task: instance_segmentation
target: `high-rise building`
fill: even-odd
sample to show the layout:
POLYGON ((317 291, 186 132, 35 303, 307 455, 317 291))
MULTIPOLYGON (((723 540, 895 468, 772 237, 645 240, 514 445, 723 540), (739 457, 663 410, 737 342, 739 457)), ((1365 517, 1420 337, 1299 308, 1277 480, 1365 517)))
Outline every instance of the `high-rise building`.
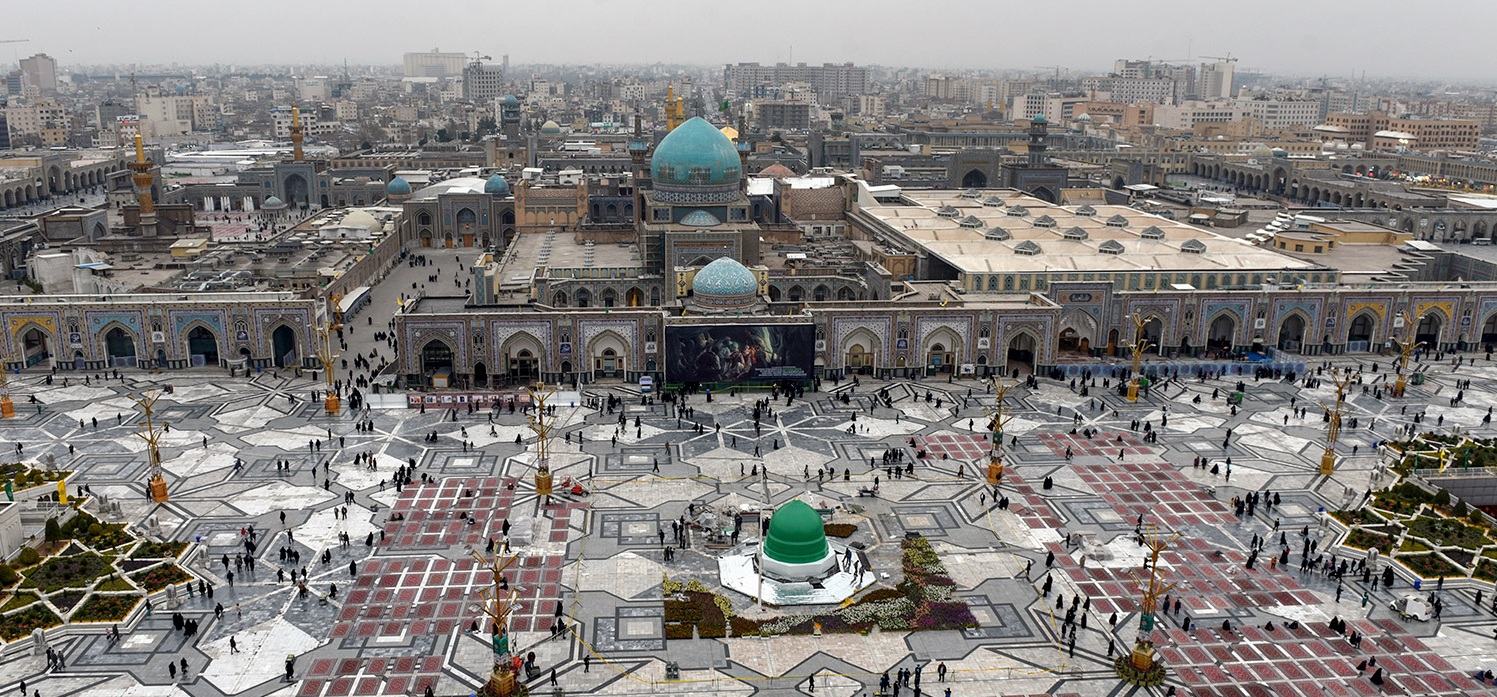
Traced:
POLYGON ((43 53, 38 53, 31 57, 19 60, 20 69, 25 75, 28 83, 37 87, 45 94, 55 93, 57 89, 57 64, 55 59, 43 53))
POLYGON ((755 87, 793 82, 803 82, 809 84, 816 93, 824 98, 847 95, 866 94, 869 90, 869 74, 867 68, 855 66, 851 63, 837 64, 827 63, 820 66, 811 66, 804 63, 793 65, 782 63, 771 66, 764 66, 757 63, 740 63, 725 66, 724 75, 726 92, 737 97, 751 97, 755 87))
POLYGON ((463 53, 441 52, 434 49, 430 52, 404 53, 404 76, 410 78, 451 78, 461 75, 469 60, 463 53))
POLYGON ((481 102, 489 102, 500 96, 503 90, 505 72, 502 64, 485 64, 476 60, 467 64, 462 71, 463 81, 463 97, 470 100, 481 102))
POLYGON ((1206 63, 1202 64, 1198 73, 1196 92, 1200 99, 1230 99, 1233 95, 1233 81, 1235 69, 1235 61, 1221 61, 1214 63, 1206 63))

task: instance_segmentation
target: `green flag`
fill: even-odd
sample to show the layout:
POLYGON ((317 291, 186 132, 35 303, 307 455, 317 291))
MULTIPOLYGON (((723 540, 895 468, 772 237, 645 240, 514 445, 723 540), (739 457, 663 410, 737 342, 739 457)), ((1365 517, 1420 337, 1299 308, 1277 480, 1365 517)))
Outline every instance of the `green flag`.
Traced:
POLYGON ((720 106, 720 111, 724 112, 728 111, 730 107, 729 100, 724 99, 720 106))

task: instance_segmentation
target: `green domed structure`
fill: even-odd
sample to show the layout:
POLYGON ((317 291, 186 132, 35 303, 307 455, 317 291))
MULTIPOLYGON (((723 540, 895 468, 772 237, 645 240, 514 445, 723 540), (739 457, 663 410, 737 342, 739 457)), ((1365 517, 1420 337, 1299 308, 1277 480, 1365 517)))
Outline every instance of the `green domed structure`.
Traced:
POLYGON ((764 557, 788 565, 801 565, 816 564, 830 557, 830 551, 820 514, 803 501, 792 500, 775 511, 770 521, 768 533, 764 540, 762 549, 764 557))
POLYGON ((731 139, 703 118, 695 117, 678 126, 659 142, 651 159, 651 176, 657 200, 673 203, 726 203, 738 198, 742 167, 737 149, 731 139))

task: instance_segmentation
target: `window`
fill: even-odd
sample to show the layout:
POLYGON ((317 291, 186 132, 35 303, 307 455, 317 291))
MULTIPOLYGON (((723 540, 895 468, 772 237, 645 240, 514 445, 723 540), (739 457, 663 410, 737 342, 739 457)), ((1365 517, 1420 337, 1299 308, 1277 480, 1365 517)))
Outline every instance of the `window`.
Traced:
POLYGON ((1295 244, 1294 249, 1294 251, 1299 252, 1303 252, 1304 248, 1303 244, 1295 244))
POLYGON ((1318 245, 1313 248, 1314 253, 1318 254, 1323 252, 1324 247, 1320 245, 1318 245))

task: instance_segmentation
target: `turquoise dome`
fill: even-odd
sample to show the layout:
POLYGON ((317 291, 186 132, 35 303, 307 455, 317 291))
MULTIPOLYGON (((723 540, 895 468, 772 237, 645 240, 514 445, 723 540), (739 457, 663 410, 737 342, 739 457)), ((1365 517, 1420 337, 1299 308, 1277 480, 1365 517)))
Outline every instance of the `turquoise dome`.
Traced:
POLYGON ((824 560, 830 553, 822 519, 819 513, 804 502, 797 499, 793 500, 774 511, 763 545, 763 554, 773 560, 788 564, 808 564, 824 560))
POLYGON ((683 217, 680 223, 683 225, 695 227, 712 227, 721 224, 721 221, 709 212, 702 210, 695 210, 683 217))
POLYGON ((506 95, 503 99, 503 104, 507 106, 515 106, 519 104, 519 101, 515 95, 511 94, 512 95, 506 95))
POLYGON ((510 188, 505 178, 501 175, 497 173, 487 179, 484 185, 484 193, 497 196, 508 196, 511 192, 510 188))
POLYGON ((270 209, 283 208, 287 205, 282 200, 272 194, 263 201, 262 208, 270 209))
POLYGON ((754 273, 736 260, 726 257, 721 257, 711 262, 696 273, 692 283, 693 295, 699 299, 709 301, 713 299, 734 300, 753 299, 757 296, 759 287, 758 280, 754 273))
POLYGON ((655 149, 651 163, 651 175, 658 199, 670 202, 725 202, 737 198, 742 169, 737 148, 725 134, 700 117, 695 117, 678 126, 662 139, 655 149))
POLYGON ((1037 115, 1032 119, 1032 123, 1047 123, 1047 117, 1042 113, 1037 115))
POLYGON ((409 183, 401 177, 397 176, 387 183, 386 188, 387 195, 399 196, 411 194, 412 189, 409 183))

